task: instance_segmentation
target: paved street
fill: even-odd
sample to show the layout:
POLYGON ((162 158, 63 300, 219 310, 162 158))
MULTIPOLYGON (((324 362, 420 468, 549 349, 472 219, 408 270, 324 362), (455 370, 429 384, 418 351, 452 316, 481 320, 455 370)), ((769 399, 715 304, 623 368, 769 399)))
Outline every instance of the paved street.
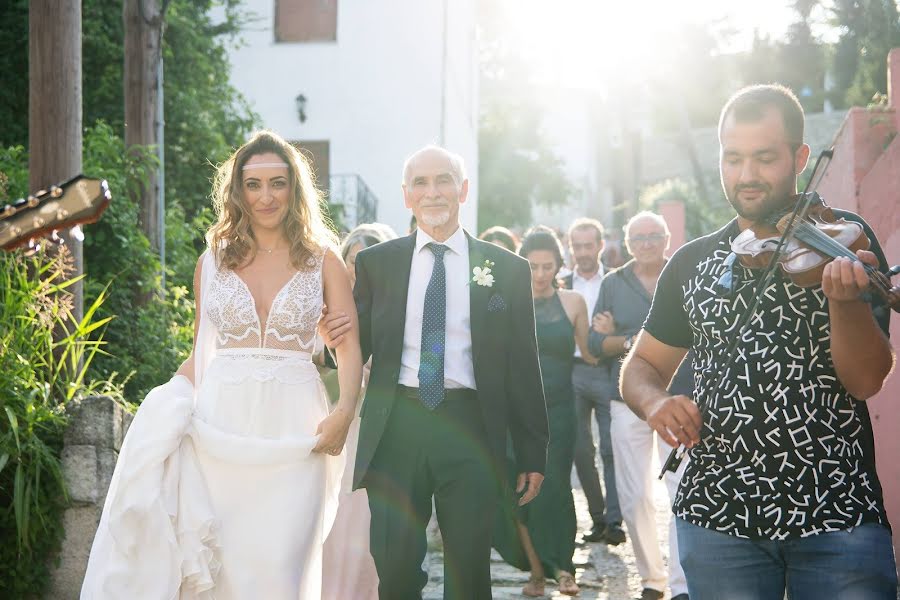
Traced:
MULTIPOLYGON (((607 546, 603 544, 588 544, 577 548, 574 561, 577 570, 576 579, 582 590, 578 598, 588 600, 626 600, 640 596, 641 586, 634 560, 630 539, 620 546, 607 546)), ((521 589, 529 575, 504 564, 495 551, 492 566, 494 600, 503 600, 524 598, 521 589)), ((429 528, 429 552, 426 563, 430 578, 423 597, 427 600, 440 600, 442 596, 442 583, 443 567, 439 536, 434 521, 429 528)), ((667 559, 668 519, 670 511, 666 504, 666 493, 663 484, 658 482, 654 489, 657 506, 657 527, 665 558, 667 559)), ((573 472, 573 486, 575 490, 575 502, 580 532, 589 527, 590 523, 586 502, 573 472)), ((554 582, 548 580, 546 588, 549 598, 567 598, 556 591, 554 582)))

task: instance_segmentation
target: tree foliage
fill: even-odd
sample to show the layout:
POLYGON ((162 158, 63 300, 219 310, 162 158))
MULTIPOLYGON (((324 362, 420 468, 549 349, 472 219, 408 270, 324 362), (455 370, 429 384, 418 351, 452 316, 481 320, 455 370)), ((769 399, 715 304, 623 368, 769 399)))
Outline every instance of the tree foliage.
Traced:
POLYGON ((565 173, 562 162, 550 145, 542 127, 543 112, 535 97, 536 89, 530 80, 528 67, 521 58, 512 54, 502 38, 503 19, 494 2, 484 2, 479 5, 481 30, 480 65, 481 112, 479 122, 479 191, 478 224, 482 230, 495 225, 512 227, 531 225, 534 206, 564 206, 576 189, 565 173))
POLYGON ((484 108, 479 127, 479 194, 478 221, 480 230, 494 225, 515 226, 526 226, 532 223, 532 207, 539 205, 544 206, 564 205, 575 189, 564 173, 561 161, 547 144, 540 125, 541 115, 535 107, 508 101, 497 101, 484 108))
MULTIPOLYGON (((85 243, 86 291, 88 302, 109 282, 114 282, 103 311, 119 316, 106 331, 111 355, 97 357, 91 372, 97 378, 132 375, 126 387, 130 399, 139 400, 150 387, 169 376, 190 349, 191 313, 188 298, 197 256, 202 247, 203 225, 210 221, 209 192, 214 166, 243 141, 257 120, 240 94, 229 84, 228 45, 238 43, 239 30, 247 20, 238 0, 172 0, 167 12, 163 41, 164 69, 166 232, 166 286, 148 306, 135 310, 135 299, 159 291, 161 266, 138 227, 136 187, 157 163, 154 148, 139 149, 127 157, 124 149, 124 94, 123 89, 124 33, 121 0, 82 0, 83 45, 83 118, 85 125, 83 172, 109 180, 114 200, 99 223, 88 227, 85 243)), ((5 3, 0 12, 5 21, 0 38, 0 120, 0 171, 6 174, 10 196, 27 194, 27 119, 28 81, 28 3, 23 0, 5 3)))
POLYGON ((892 48, 900 46, 900 21, 896 0, 835 0, 833 10, 833 24, 841 30, 841 36, 835 49, 833 68, 837 85, 832 95, 839 106, 868 105, 876 93, 886 94, 887 90, 887 55, 892 48))

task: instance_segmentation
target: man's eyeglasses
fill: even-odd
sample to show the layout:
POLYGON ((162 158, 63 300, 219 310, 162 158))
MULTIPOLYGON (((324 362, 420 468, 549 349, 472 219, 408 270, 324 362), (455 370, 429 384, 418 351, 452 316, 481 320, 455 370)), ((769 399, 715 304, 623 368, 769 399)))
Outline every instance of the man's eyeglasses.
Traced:
POLYGON ((626 238, 626 241, 633 244, 650 243, 658 243, 666 239, 668 235, 661 233, 655 233, 657 234, 642 235, 638 235, 631 237, 626 238))
POLYGON ((723 263, 726 269, 723 273, 717 280, 715 284, 716 293, 721 296, 733 296, 735 292, 738 278, 738 267, 737 254, 733 252, 728 254, 723 263))

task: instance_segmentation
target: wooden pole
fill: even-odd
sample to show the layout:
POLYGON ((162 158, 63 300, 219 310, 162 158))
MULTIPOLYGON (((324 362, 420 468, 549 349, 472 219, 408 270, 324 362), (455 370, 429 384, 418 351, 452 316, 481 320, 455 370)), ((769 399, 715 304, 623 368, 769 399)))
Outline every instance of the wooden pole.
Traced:
MULTIPOLYGON (((161 100, 161 92, 159 83, 163 18, 164 5, 161 9, 159 0, 123 0, 124 47, 124 87, 125 145, 129 152, 133 146, 159 145, 158 134, 159 104, 161 100)), ((162 245, 161 212, 158 200, 159 191, 158 172, 154 169, 148 175, 148 179, 140 192, 140 226, 148 238, 154 251, 159 252, 162 245)))
MULTIPOLYGON (((29 4, 29 186, 33 192, 65 180, 81 172, 82 166, 82 69, 81 0, 31 0, 29 4)), ((76 276, 84 272, 82 243, 67 231, 63 234, 68 250, 73 254, 76 276)), ((83 285, 79 282, 68 289, 73 293, 73 314, 79 322, 83 314, 83 285)))

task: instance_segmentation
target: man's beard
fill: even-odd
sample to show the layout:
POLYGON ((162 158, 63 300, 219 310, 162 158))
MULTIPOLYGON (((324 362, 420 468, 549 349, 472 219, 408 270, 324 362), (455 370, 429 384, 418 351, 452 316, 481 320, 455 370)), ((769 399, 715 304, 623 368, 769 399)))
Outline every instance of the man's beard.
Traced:
POLYGON ((735 186, 727 196, 728 200, 738 215, 752 222, 759 222, 770 216, 775 214, 788 206, 793 195, 796 183, 796 177, 790 177, 781 181, 778 185, 774 187, 761 183, 735 186), (763 198, 753 202, 751 206, 746 206, 741 203, 739 195, 742 190, 757 190, 763 194, 763 198))
POLYGON ((584 273, 591 273, 599 269, 599 260, 595 257, 583 257, 576 260, 576 264, 579 272, 584 273))
POLYGON ((423 214, 421 220, 424 225, 431 227, 438 227, 447 224, 450 218, 450 210, 444 210, 436 214, 423 214))

